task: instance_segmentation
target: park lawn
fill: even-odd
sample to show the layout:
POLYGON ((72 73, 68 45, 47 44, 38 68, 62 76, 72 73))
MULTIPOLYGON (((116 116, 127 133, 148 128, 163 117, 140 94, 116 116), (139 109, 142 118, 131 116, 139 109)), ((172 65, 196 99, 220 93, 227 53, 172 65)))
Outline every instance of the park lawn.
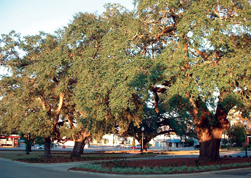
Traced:
MULTIPOLYGON (((3 158, 14 160, 29 159, 38 159, 43 158, 44 152, 42 151, 33 151, 29 153, 31 154, 26 154, 26 152, 24 151, 0 151, 0 157, 3 158)), ((115 159, 119 157, 127 157, 125 153, 85 153, 81 155, 81 158, 87 158, 95 160, 110 158, 110 159, 114 158, 115 159)), ((52 157, 63 158, 69 158, 71 153, 71 152, 56 152, 51 151, 52 157)), ((130 157, 129 153, 128 156, 129 157, 130 157)))
POLYGON ((24 151, 0 151, 0 157, 3 158, 14 160, 17 159, 35 158, 38 158, 42 156, 43 155, 43 151, 34 151, 29 153, 31 154, 26 154, 26 152, 24 151))

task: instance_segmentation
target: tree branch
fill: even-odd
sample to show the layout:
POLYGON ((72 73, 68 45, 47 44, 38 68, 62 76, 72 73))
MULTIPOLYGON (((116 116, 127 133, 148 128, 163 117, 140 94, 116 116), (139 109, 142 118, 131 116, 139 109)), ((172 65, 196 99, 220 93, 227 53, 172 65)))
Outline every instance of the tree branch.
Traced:
POLYGON ((164 131, 158 132, 156 136, 158 135, 167 134, 165 133, 175 132, 175 130, 167 130, 169 131, 164 131))
POLYGON ((161 121, 157 122, 157 126, 160 127, 160 126, 169 125, 170 124, 170 120, 173 119, 179 119, 183 117, 179 116, 176 116, 178 117, 166 118, 165 118, 161 121))
POLYGON ((64 93, 60 93, 59 98, 59 102, 58 107, 56 111, 57 116, 60 112, 62 108, 64 100, 64 93))

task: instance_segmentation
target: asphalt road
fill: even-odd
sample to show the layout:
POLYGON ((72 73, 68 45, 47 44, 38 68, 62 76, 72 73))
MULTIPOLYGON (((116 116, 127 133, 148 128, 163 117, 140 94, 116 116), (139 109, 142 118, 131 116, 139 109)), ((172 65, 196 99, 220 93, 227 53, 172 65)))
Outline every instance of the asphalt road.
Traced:
POLYGON ((62 178, 68 178, 72 177, 77 178, 84 178, 82 177, 91 178, 95 178, 98 176, 94 175, 84 175, 77 173, 73 173, 60 170, 54 170, 50 169, 47 167, 38 166, 34 166, 31 164, 26 164, 18 163, 10 161, 7 161, 0 158, 0 177, 3 178, 57 178, 55 177, 62 178))
MULTIPOLYGON (((146 177, 152 178, 156 177, 160 178, 169 177, 179 177, 212 178, 234 178, 238 177, 243 178, 251 177, 251 168, 240 169, 236 170, 220 171, 203 173, 175 175, 128 175, 130 176, 122 175, 98 174, 93 173, 79 172, 69 172, 68 169, 77 165, 81 164, 85 164, 86 162, 61 163, 45 164, 35 164, 18 162, 4 159, 0 158, 0 178, 56 178, 54 177, 63 178, 67 178, 71 177, 78 178, 96 178, 119 177, 126 177, 135 178, 146 177)), ((221 156, 228 155, 237 156, 244 156, 245 152, 243 151, 228 151, 224 152, 220 152, 221 156)), ((198 157, 198 153, 193 155, 180 155, 160 156, 152 159, 161 159, 171 157, 198 157)), ((85 152, 100 151, 104 149, 108 150, 113 148, 101 148, 95 147, 91 148, 85 149, 85 152)), ((71 151, 73 148, 68 148, 64 149, 60 148, 55 149, 58 150, 63 151, 71 151)), ((0 151, 6 151, 6 149, 2 148, 1 147, 0 151)), ((251 155, 251 152, 248 152, 248 155, 251 155)), ((23 150, 23 147, 18 149, 23 150)), ((16 148, 12 150, 17 150, 16 148)), ((7 149, 8 150, 12 149, 7 149)))

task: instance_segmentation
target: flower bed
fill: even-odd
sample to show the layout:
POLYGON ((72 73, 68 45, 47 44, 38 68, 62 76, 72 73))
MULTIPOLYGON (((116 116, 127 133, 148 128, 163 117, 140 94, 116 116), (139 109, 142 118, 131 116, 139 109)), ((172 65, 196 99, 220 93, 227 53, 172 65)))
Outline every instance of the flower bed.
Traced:
POLYGON ((220 160, 216 162, 210 161, 200 161, 196 158, 178 158, 162 159, 140 160, 132 161, 122 160, 118 160, 106 162, 97 162, 94 164, 87 164, 72 168, 70 170, 88 171, 95 172, 110 173, 129 174, 163 174, 183 173, 200 172, 205 171, 220 170, 234 168, 243 167, 247 167, 251 166, 251 158, 229 158, 225 157, 220 159, 220 160))

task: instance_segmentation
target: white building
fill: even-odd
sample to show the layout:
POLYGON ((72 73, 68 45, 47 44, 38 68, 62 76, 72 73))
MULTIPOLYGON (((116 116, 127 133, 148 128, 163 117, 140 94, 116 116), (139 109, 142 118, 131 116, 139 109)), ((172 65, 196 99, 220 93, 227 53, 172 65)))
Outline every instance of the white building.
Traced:
MULTIPOLYGON (((172 148, 183 147, 183 144, 181 139, 179 136, 173 135, 168 136, 162 135, 160 135, 154 138, 149 142, 152 146, 153 147, 163 148, 165 149, 172 148)), ((103 139, 98 142, 97 140, 94 140, 90 143, 92 144, 102 146, 109 146, 126 145, 131 145, 132 147, 133 141, 133 137, 120 137, 117 135, 111 134, 107 134, 102 137, 102 138, 103 139)), ((135 145, 139 145, 142 143, 139 143, 135 138, 135 145)))

